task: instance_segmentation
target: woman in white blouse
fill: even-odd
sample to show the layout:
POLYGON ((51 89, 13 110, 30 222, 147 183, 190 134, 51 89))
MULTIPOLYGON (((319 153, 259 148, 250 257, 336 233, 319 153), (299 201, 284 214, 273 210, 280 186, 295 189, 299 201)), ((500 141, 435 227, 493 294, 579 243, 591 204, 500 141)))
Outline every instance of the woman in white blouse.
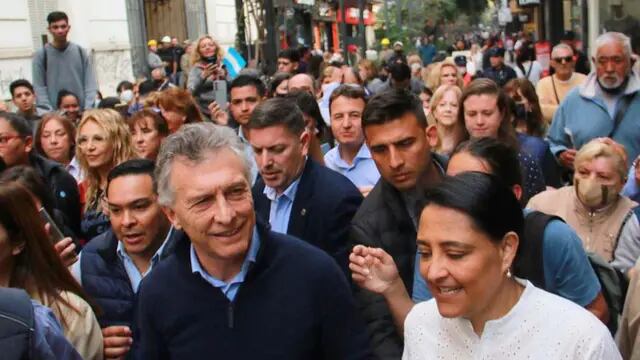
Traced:
POLYGON ((352 254, 350 266, 354 281, 365 288, 383 295, 396 319, 406 319, 403 326, 405 343, 403 359, 621 359, 620 355, 606 327, 594 316, 576 304, 534 287, 530 282, 512 277, 510 269, 516 253, 524 222, 519 203, 511 190, 491 175, 474 172, 468 172, 446 179, 426 196, 427 203, 421 214, 416 243, 420 254, 420 271, 434 297, 432 300, 413 305, 399 276, 392 258, 382 250, 358 246, 352 254))

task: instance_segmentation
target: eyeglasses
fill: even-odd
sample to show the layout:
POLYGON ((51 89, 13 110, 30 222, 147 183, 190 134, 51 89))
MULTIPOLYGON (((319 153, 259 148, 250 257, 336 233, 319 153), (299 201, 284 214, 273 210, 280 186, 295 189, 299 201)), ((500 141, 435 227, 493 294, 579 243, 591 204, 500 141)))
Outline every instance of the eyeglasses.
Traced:
POLYGON ((573 56, 567 56, 563 57, 557 57, 553 58, 554 61, 558 63, 564 64, 565 63, 569 63, 573 62, 573 56))
POLYGON ((22 138, 22 136, 20 135, 1 135, 0 138, 0 145, 6 145, 8 144, 10 140, 17 138, 22 138))

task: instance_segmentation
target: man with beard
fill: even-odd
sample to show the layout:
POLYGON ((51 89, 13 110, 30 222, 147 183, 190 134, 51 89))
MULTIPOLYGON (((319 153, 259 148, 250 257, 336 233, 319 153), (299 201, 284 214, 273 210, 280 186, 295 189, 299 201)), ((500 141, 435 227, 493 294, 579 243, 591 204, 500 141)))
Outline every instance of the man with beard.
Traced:
POLYGON ((640 78, 632 71, 631 54, 631 43, 629 37, 621 33, 609 32, 599 36, 595 43, 593 61, 597 71, 591 73, 583 85, 569 93, 554 115, 548 137, 552 152, 566 168, 572 169, 576 152, 585 144, 594 138, 603 137, 611 138, 625 147, 629 159, 635 159, 640 153, 640 129, 636 121, 640 116, 640 98, 637 94, 640 90, 640 78))

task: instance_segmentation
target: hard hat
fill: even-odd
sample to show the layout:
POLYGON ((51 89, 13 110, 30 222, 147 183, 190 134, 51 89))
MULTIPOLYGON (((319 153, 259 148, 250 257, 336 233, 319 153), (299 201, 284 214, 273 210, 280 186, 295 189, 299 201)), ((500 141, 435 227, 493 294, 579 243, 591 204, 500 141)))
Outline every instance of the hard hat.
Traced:
POLYGON ((149 47, 152 46, 157 46, 157 41, 152 39, 153 40, 149 40, 147 44, 149 47))
POLYGON ((381 41, 381 45, 388 45, 390 44, 390 40, 387 38, 383 38, 381 41))
POLYGON ((171 38, 167 35, 165 35, 161 40, 162 43, 169 43, 171 42, 171 38))

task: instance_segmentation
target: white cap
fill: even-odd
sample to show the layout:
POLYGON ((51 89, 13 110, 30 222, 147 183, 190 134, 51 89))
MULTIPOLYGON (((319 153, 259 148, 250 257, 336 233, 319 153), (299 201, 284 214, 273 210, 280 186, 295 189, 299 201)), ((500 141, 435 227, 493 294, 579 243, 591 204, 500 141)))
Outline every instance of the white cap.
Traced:
POLYGON ((167 35, 166 34, 163 38, 162 36, 161 42, 164 43, 169 43, 171 42, 171 38, 167 35))
POLYGON ((396 41, 395 43, 394 41, 393 47, 394 47, 398 46, 403 47, 403 43, 400 41, 396 41))

